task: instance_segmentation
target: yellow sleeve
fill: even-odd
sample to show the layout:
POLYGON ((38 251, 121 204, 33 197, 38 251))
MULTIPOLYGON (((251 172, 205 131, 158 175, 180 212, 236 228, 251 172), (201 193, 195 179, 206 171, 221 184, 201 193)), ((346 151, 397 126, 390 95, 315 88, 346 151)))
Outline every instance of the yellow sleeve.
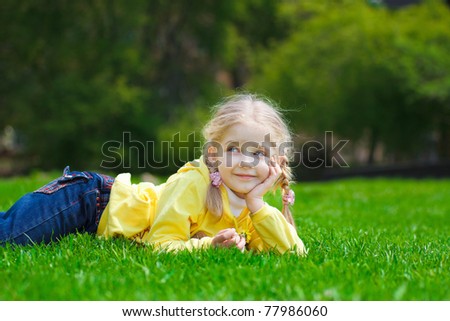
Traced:
POLYGON ((111 190, 110 199, 107 206, 104 211, 97 230, 97 235, 108 237, 120 236, 124 236, 129 238, 149 228, 154 217, 155 205, 157 198, 157 193, 158 187, 150 183, 145 182, 137 184, 131 184, 131 175, 128 173, 124 173, 117 176, 111 190))
POLYGON ((257 250, 255 251, 260 252, 264 251, 264 244, 260 236, 259 235, 255 230, 254 226, 252 225, 249 232, 250 232, 250 236, 251 235, 249 244, 247 244, 247 249, 252 250, 257 250))
POLYGON ((157 215, 149 233, 149 242, 158 248, 166 250, 177 250, 209 247, 212 239, 210 237, 206 237, 199 239, 191 238, 191 225, 197 223, 199 215, 205 212, 205 202, 208 183, 205 179, 202 174, 197 171, 187 171, 189 172, 180 173, 166 183, 166 185, 159 198, 156 210, 157 215))
POLYGON ((273 207, 266 204, 258 211, 250 215, 254 227, 259 237, 257 237, 249 244, 250 248, 261 250, 261 246, 265 250, 275 249, 281 253, 284 253, 288 251, 295 251, 297 254, 302 255, 306 254, 306 250, 294 227, 288 223, 280 211, 273 207))

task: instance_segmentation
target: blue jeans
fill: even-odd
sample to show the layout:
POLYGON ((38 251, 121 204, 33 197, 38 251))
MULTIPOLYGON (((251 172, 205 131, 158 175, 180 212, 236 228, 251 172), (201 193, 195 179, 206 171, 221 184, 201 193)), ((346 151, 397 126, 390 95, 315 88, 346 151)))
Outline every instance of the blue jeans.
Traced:
POLYGON ((70 171, 69 167, 65 167, 62 177, 58 178, 34 192, 26 194, 21 198, 6 212, 0 212, 0 246, 7 242, 24 245, 44 242, 49 243, 71 233, 81 232, 96 233, 101 215, 109 200, 110 192, 114 179, 108 176, 91 172, 70 171))

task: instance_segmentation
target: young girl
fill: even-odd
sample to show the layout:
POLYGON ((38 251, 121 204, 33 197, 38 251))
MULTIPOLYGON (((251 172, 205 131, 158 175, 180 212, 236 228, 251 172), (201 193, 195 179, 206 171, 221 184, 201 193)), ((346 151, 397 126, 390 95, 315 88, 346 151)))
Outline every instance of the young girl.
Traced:
POLYGON ((115 179, 98 173, 70 171, 68 167, 64 170, 63 176, 32 193, 25 195, 5 213, 0 213, 0 243, 26 244, 56 240, 65 235, 76 232, 89 232, 105 237, 122 236, 152 245, 157 249, 169 250, 196 249, 214 247, 236 247, 242 251, 247 250, 261 251, 274 250, 279 252, 294 251, 301 255, 306 253, 304 245, 298 236, 289 207, 294 201, 293 193, 289 187, 291 173, 288 163, 290 155, 289 144, 291 140, 288 129, 279 112, 265 100, 252 95, 235 95, 216 107, 214 116, 204 129, 204 135, 207 141, 202 158, 185 165, 165 183, 158 186, 148 183, 130 184, 130 174, 120 174, 115 179), (266 193, 277 188, 282 188, 283 208, 282 212, 264 202, 263 197, 266 193))

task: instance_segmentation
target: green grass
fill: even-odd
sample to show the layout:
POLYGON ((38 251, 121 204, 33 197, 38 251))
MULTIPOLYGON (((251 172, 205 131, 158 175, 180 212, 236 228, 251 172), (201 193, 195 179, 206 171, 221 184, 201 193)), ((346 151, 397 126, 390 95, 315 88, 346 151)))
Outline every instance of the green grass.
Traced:
MULTIPOLYGON (((449 246, 450 198, 450 180, 397 180, 379 179, 373 180, 355 179, 323 183, 308 183, 295 185, 297 200, 294 210, 299 233, 309 250, 309 255, 305 258, 287 255, 241 253, 234 250, 214 250, 174 253, 153 253, 149 248, 119 239, 106 241, 87 235, 73 235, 51 245, 13 248, 9 246, 0 249, 0 300, 450 300, 448 250, 449 246)), ((49 177, 35 175, 31 177, 0 181, 0 210, 5 210, 21 195, 47 182, 49 177)), ((271 197, 268 201, 279 205, 279 199, 271 197)))

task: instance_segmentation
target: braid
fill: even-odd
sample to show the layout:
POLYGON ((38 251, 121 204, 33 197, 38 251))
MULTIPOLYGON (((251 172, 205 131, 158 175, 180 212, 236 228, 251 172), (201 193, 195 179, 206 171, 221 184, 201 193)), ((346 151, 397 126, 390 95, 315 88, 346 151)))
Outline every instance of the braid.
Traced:
MULTIPOLYGON (((220 218, 223 212, 223 202, 220 188, 219 188, 215 186, 211 182, 208 187, 206 198, 206 206, 209 211, 215 216, 219 218, 220 218)), ((205 159, 205 163, 207 166, 209 170, 210 174, 216 172, 217 172, 217 167, 214 167, 210 162, 205 159)))
POLYGON ((294 201, 294 196, 293 192, 290 188, 291 178, 292 177, 291 168, 286 165, 286 163, 281 164, 282 173, 280 179, 280 184, 282 189, 283 201, 282 213, 288 222, 296 228, 295 222, 292 215, 290 208, 294 201))

